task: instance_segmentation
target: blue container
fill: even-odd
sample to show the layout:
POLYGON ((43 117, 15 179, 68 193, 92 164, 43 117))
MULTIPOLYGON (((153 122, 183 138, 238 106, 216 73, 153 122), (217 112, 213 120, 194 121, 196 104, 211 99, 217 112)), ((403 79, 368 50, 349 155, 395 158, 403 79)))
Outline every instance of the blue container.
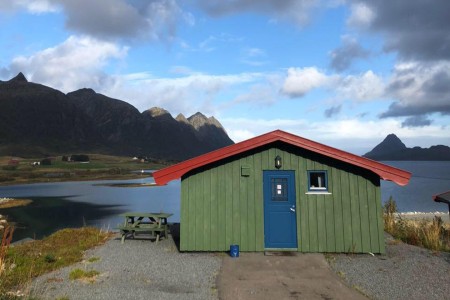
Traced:
POLYGON ((239 257, 239 245, 230 245, 230 256, 233 257, 239 257))

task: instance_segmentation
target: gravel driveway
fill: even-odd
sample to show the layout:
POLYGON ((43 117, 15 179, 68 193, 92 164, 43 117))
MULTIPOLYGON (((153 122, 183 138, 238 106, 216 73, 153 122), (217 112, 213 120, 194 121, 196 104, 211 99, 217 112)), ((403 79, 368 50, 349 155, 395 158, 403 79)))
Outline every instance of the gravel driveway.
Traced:
MULTIPOLYGON (((120 244, 120 239, 110 239, 105 245, 86 251, 84 262, 39 277, 32 284, 32 294, 40 299, 114 299, 219 299, 216 281, 222 266, 224 271, 223 262, 229 261, 228 257, 224 260, 225 253, 179 253, 173 239, 161 240, 158 245, 146 239, 126 240, 124 244, 120 244), (96 270, 100 273, 92 283, 69 279, 69 273, 76 268, 87 270, 96 270), (89 262, 90 257, 95 261, 89 262)), ((368 254, 353 255, 349 254, 326 254, 332 269, 352 287, 373 299, 449 299, 450 291, 450 253, 437 253, 396 241, 386 234, 386 256, 372 256, 368 254)), ((301 299, 305 291, 301 289, 301 293, 290 298, 301 299)), ((262 264, 269 259, 263 255, 259 255, 262 264)), ((234 267, 228 270, 237 276, 234 267)), ((245 262, 238 259, 234 262, 245 262)), ((305 270, 303 266, 298 272, 305 270)), ((239 276, 244 276, 243 270, 239 276)), ((300 285, 306 283, 301 280, 300 285)), ((300 257, 308 254, 299 254, 300 257)))
POLYGON ((410 300, 419 299, 450 299, 450 253, 440 252, 435 252, 422 248, 405 244, 399 241, 395 241, 390 235, 385 234, 386 240, 386 255, 380 256, 373 256, 366 254, 351 255, 341 254, 334 254, 328 256, 332 268, 352 286, 365 294, 372 299, 406 299, 410 300))
POLYGON ((179 253, 172 238, 162 240, 157 244, 146 239, 126 240, 122 245, 119 238, 109 240, 105 245, 86 251, 84 262, 39 277, 32 285, 32 294, 42 299, 56 299, 65 297, 70 300, 83 299, 218 299, 218 294, 215 285, 215 279, 219 272, 221 263, 220 255, 209 253, 179 253), (95 270, 101 273, 92 283, 69 279, 69 273, 76 268, 87 270, 95 270), (93 258, 94 262, 88 262, 89 258, 93 258))

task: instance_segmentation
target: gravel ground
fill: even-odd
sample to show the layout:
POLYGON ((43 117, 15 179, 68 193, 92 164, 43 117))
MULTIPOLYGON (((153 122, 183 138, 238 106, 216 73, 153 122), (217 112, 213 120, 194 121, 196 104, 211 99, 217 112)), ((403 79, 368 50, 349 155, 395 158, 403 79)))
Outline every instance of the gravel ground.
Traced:
POLYGON ((221 261, 220 255, 205 253, 179 253, 173 240, 170 236, 167 240, 163 239, 157 244, 146 239, 125 240, 125 244, 120 244, 120 239, 116 238, 108 241, 105 245, 87 251, 83 262, 51 273, 37 278, 32 285, 32 294, 42 299, 56 299, 65 297, 71 300, 80 299, 199 299, 219 299, 215 282, 220 269, 221 261), (69 273, 76 268, 87 270, 94 270, 101 272, 92 283, 84 281, 69 279, 69 273), (99 259, 93 262, 88 262, 89 258, 99 259))
MULTIPOLYGON (((70 300, 83 299, 218 299, 216 280, 221 268, 223 253, 179 253, 173 240, 170 236, 169 239, 160 241, 158 245, 146 239, 126 240, 123 246, 118 238, 109 240, 105 245, 86 251, 84 262, 39 277, 31 284, 32 295, 42 299, 60 299, 65 297, 70 300), (92 283, 69 279, 69 273, 76 268, 101 272, 92 283), (89 258, 95 258, 93 262, 89 262, 89 258)), ((450 253, 435 252, 396 241, 386 233, 386 255, 373 256, 366 254, 337 254, 327 255, 331 268, 351 286, 372 299, 450 299, 450 253)))
POLYGON ((336 273, 342 277, 352 286, 365 294, 372 299, 450 299, 450 253, 438 252, 431 251, 418 247, 405 244, 394 240, 390 235, 386 234, 386 255, 378 256, 373 256, 366 254, 352 255, 338 254, 329 256, 330 265, 336 273))

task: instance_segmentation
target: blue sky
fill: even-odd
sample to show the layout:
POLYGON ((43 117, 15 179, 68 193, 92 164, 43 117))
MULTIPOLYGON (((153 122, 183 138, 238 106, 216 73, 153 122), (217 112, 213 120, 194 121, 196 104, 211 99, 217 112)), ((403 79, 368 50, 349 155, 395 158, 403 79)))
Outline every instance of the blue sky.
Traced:
POLYGON ((450 143, 450 2, 446 0, 377 1, 361 0, 228 0, 218 1, 196 0, 183 1, 169 0, 33 0, 0 0, 0 80, 8 80, 21 71, 31 81, 47 85, 67 93, 87 86, 102 94, 129 102, 141 111, 157 106, 167 109, 174 117, 181 112, 187 117, 199 111, 208 116, 213 115, 221 122, 232 139, 237 142, 272 130, 279 129, 358 154, 363 154, 382 141, 387 134, 395 133, 410 147, 450 143))

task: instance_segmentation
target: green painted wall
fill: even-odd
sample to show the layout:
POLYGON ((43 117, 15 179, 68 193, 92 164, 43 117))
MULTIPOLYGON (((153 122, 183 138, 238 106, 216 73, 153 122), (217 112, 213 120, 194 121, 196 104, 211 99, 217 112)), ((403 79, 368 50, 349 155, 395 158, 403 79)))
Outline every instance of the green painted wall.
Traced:
POLYGON ((364 252, 385 253, 380 190, 380 179, 376 174, 317 154, 282 143, 275 143, 190 172, 182 177, 181 192, 180 247, 182 251, 228 251, 231 244, 239 244, 241 251, 264 251, 263 170, 274 170, 274 159, 277 154, 282 157, 282 170, 294 170, 296 179, 298 252, 364 252), (328 174, 329 195, 307 194, 307 170, 326 170, 328 174), (249 176, 241 176, 241 167, 249 167, 249 176))

